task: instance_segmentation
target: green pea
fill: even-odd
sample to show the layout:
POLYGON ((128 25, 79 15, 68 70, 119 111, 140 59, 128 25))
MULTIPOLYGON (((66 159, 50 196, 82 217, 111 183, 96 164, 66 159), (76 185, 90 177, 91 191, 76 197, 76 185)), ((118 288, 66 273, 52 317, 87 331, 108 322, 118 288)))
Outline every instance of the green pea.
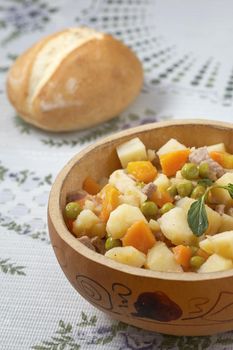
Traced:
POLYGON ((193 184, 190 182, 179 182, 181 183, 177 184, 177 189, 178 195, 182 196, 180 197, 185 197, 190 195, 192 193, 193 189, 193 184))
POLYGON ((200 267, 205 261, 205 259, 203 257, 199 256, 193 256, 192 258, 191 256, 190 262, 190 266, 196 269, 200 268, 200 267))
POLYGON ((203 163, 199 165, 199 176, 202 178, 208 178, 209 174, 209 164, 204 162, 203 163))
POLYGON ((193 180, 198 178, 199 176, 199 171, 197 165, 193 163, 187 163, 182 167, 181 171, 181 175, 186 179, 189 180, 193 180))
POLYGON ((172 203, 168 202, 169 203, 166 203, 162 206, 160 210, 160 214, 162 215, 169 211, 175 207, 172 203))
POLYGON ((147 217, 151 217, 155 216, 158 212, 158 208, 156 204, 154 202, 150 201, 145 201, 147 202, 142 203, 141 208, 142 213, 147 217))
POLYGON ((177 194, 177 190, 176 185, 171 185, 173 186, 168 187, 167 192, 171 195, 169 196, 175 197, 177 194))
POLYGON ((73 219, 73 220, 77 218, 77 217, 80 213, 82 210, 82 209, 78 203, 76 202, 70 202, 66 205, 65 210, 65 214, 68 219, 73 219))
POLYGON ((119 239, 113 239, 112 237, 108 237, 106 241, 105 242, 105 249, 108 250, 109 250, 115 247, 119 247, 122 246, 121 240, 119 239))
POLYGON ((206 189, 204 186, 198 185, 193 189, 191 196, 191 198, 196 199, 200 198, 204 193, 205 193, 206 189))

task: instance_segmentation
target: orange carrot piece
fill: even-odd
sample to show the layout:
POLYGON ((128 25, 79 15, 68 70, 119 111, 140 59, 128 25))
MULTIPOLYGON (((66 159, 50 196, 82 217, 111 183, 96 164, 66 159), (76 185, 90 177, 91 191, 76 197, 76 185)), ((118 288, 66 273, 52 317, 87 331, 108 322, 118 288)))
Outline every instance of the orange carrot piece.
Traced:
POLYGON ((210 157, 215 161, 221 165, 223 167, 227 169, 232 169, 233 167, 233 155, 226 152, 222 152, 212 151, 214 152, 210 152, 210 157))
POLYGON ((133 162, 129 162, 127 166, 127 172, 132 175, 139 181, 141 181, 145 183, 148 183, 153 181, 157 175, 157 170, 155 166, 149 161, 131 161, 133 162))
POLYGON ((130 226, 127 231, 125 235, 123 236, 122 241, 123 246, 132 246, 139 250, 140 251, 146 254, 150 248, 152 248, 156 242, 155 236, 153 234, 148 225, 144 221, 140 220, 141 221, 137 221, 130 226))
POLYGON ((159 156, 162 169, 162 171, 166 176, 171 176, 175 175, 177 171, 181 169, 186 162, 187 162, 190 151, 189 149, 184 149, 186 150, 180 150, 172 152, 167 153, 159 156))
POLYGON ((88 193, 92 195, 96 195, 101 189, 101 187, 91 176, 87 176, 84 181, 83 184, 83 190, 84 190, 88 193))
POLYGON ((222 161, 222 158, 223 152, 219 152, 213 151, 209 153, 210 157, 215 161, 218 162, 221 166, 222 164, 221 165, 222 161))
POLYGON ((186 268, 188 268, 190 265, 190 259, 192 256, 192 251, 190 247, 182 245, 177 245, 176 247, 172 248, 174 254, 175 260, 176 258, 177 263, 186 268))
POLYGON ((101 194, 103 199, 102 202, 102 209, 100 215, 100 219, 105 222, 107 222, 111 212, 112 211, 119 205, 119 197, 120 193, 113 185, 109 184, 108 184, 102 189, 101 194))
POLYGON ((150 200, 156 203, 159 208, 160 206, 160 208, 165 204, 169 202, 171 203, 175 200, 174 199, 166 190, 158 190, 158 189, 154 192, 153 192, 150 198, 150 200))

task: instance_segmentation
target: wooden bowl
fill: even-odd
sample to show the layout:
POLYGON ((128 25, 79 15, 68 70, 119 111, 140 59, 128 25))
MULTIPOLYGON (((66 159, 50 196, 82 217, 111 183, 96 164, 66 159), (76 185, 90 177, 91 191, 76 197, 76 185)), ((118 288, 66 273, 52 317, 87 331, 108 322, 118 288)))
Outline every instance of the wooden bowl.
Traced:
POLYGON ((157 149, 172 137, 188 146, 201 146, 224 142, 228 150, 233 153, 233 125, 225 123, 199 120, 190 120, 188 121, 172 121, 145 125, 110 136, 90 146, 70 160, 57 177, 51 191, 48 209, 48 221, 50 236, 54 250, 60 265, 69 281, 78 292, 93 305, 117 319, 141 328, 158 332, 176 335, 208 335, 233 329, 233 270, 221 272, 201 274, 189 273, 170 273, 158 272, 132 267, 115 262, 89 249, 77 240, 67 229, 63 219, 63 212, 66 202, 66 195, 81 188, 84 179, 89 173, 97 180, 109 175, 120 166, 116 153, 116 146, 136 136, 140 138, 148 148, 157 149))

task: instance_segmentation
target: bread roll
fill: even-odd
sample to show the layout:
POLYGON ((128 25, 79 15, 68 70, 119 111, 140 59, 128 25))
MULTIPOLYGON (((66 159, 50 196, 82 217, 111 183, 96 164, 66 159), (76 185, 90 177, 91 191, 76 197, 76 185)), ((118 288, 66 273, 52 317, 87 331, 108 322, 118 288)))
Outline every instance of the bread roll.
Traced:
POLYGON ((71 28, 46 37, 30 48, 17 59, 8 74, 7 83, 7 90, 9 99, 21 117, 28 122, 43 129, 56 132, 82 129, 110 119, 125 109, 130 102, 136 97, 140 90, 143 79, 143 72, 140 62, 133 52, 119 41, 110 36, 88 28, 71 28))

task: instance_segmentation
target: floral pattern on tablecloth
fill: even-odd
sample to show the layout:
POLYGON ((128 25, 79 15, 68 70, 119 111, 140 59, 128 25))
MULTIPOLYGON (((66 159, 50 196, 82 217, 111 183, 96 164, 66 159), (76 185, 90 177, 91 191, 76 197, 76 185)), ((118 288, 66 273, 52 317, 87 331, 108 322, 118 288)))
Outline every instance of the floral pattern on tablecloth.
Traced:
MULTIPOLYGON (((233 69, 230 50, 232 45, 225 45, 229 53, 219 57, 218 51, 206 54, 206 49, 200 46, 200 50, 191 50, 173 37, 169 25, 174 22, 173 12, 185 19, 190 13, 185 18, 182 11, 188 11, 187 2, 180 0, 180 8, 175 1, 147 0, 55 0, 47 2, 43 0, 0 0, 0 103, 1 107, 0 132, 0 311, 1 318, 0 329, 1 338, 0 350, 39 350, 118 349, 122 350, 185 349, 233 349, 233 332, 207 337, 179 337, 164 335, 146 331, 115 321, 96 309, 78 295, 65 278, 55 258, 48 235, 47 224, 47 205, 50 188, 58 172, 68 160, 84 147, 100 138, 131 127, 157 121, 178 118, 203 117, 231 121, 233 96, 233 69), (111 120, 86 130, 57 135, 39 130, 21 120, 8 102, 5 89, 5 83, 7 71, 18 55, 44 35, 70 26, 87 25, 110 33, 122 40, 134 50, 142 61, 145 74, 144 86, 138 99, 122 114, 111 120)), ((206 10, 210 5, 213 18, 221 11, 233 5, 224 0, 219 6, 207 0, 203 6, 206 10)), ((201 24, 200 4, 190 0, 189 4, 193 16, 199 15, 201 24)), ((230 9, 225 12, 226 19, 221 33, 227 33, 232 21, 227 22, 230 9)), ((174 32, 179 29, 178 25, 174 27, 174 32)))

